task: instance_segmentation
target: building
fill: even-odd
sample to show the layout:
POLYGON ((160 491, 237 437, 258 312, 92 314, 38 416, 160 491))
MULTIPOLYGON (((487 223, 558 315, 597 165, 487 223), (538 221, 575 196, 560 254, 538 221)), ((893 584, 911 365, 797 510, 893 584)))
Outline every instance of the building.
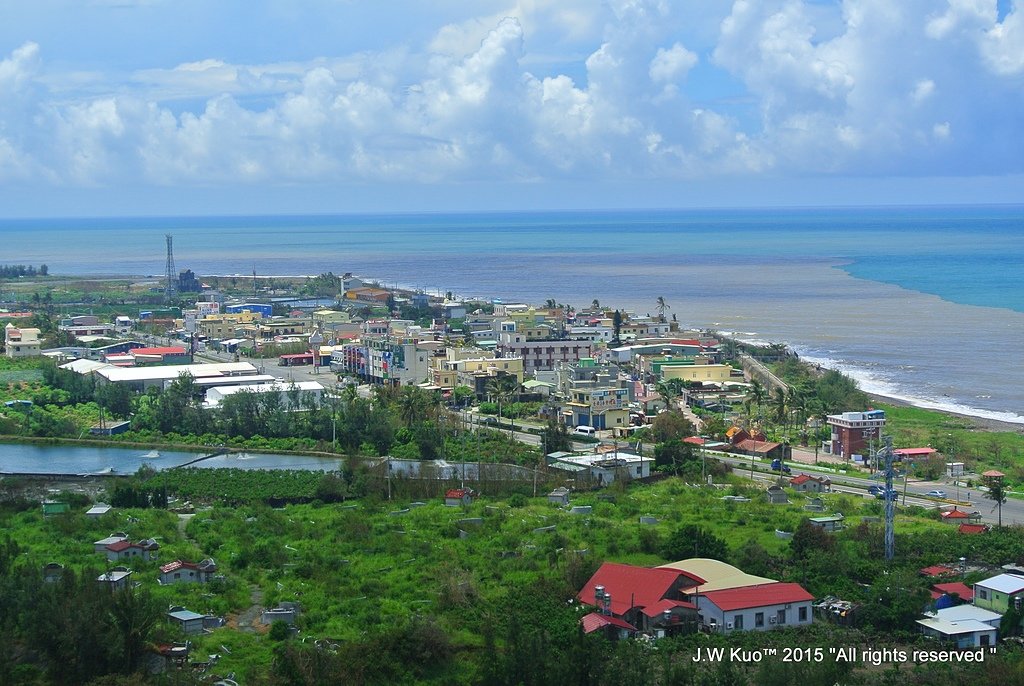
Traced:
MULTIPOLYGON (((365 382, 373 384, 416 385, 432 379, 431 360, 445 344, 440 341, 420 341, 415 338, 396 338, 387 333, 371 333, 364 335, 360 342, 336 346, 331 355, 331 371, 357 377, 365 382)), ((389 330, 385 324, 384 331, 389 330)))
POLYGON ((1001 574, 974 584, 974 604, 978 607, 1000 613, 1004 613, 1008 610, 1011 599, 1018 597, 1024 597, 1024 576, 1012 574, 1001 574))
POLYGON ((203 633, 205 616, 185 609, 179 606, 168 612, 167 616, 171 623, 180 629, 186 635, 193 635, 203 633))
POLYGON ((450 489, 446 491, 444 499, 446 507, 452 507, 467 506, 472 504, 474 497, 474 493, 472 489, 466 488, 461 488, 457 489, 450 489))
POLYGON ((154 539, 148 539, 135 543, 131 543, 127 538, 110 544, 106 545, 103 552, 105 553, 108 561, 117 561, 134 558, 140 558, 147 561, 155 559, 160 546, 154 539))
POLYGON ((217 567, 213 559, 207 558, 198 563, 176 560, 160 567, 159 584, 166 585, 180 583, 208 583, 217 572, 217 567))
POLYGON ((831 486, 831 481, 826 477, 818 477, 805 474, 800 474, 790 480, 790 486, 796 490, 802 492, 822 493, 830 490, 831 486))
POLYGON ((703 592, 777 583, 777 580, 748 574, 730 564, 718 560, 707 558, 692 558, 666 564, 659 567, 681 571, 694 578, 700 577, 704 580, 697 590, 703 592))
POLYGON ((609 562, 604 562, 576 596, 584 604, 597 607, 599 614, 626 622, 629 626, 646 631, 659 631, 672 633, 696 629, 696 607, 688 595, 705 580, 678 569, 664 568, 648 568, 609 562))
POLYGON ((261 303, 236 303, 234 304, 229 304, 224 307, 224 312, 229 314, 246 313, 255 314, 262 318, 269 318, 273 316, 273 309, 271 304, 261 303))
POLYGON ((105 503, 97 502, 90 508, 85 513, 87 517, 94 518, 98 518, 108 513, 112 510, 111 506, 105 503))
POLYGON ((731 366, 722 364, 694 364, 690 365, 666 365, 661 367, 661 380, 679 379, 690 382, 722 382, 727 381, 732 377, 734 370, 731 366))
POLYGON ((827 532, 833 532, 843 529, 845 517, 841 514, 834 514, 834 515, 823 517, 810 518, 809 521, 812 526, 819 528, 827 532))
POLYGON ((18 328, 9 322, 5 327, 5 355, 10 358, 37 356, 41 354, 40 330, 36 328, 18 328))
POLYGON ((318 405, 323 395, 324 388, 319 382, 311 381, 302 382, 248 383, 240 383, 236 385, 218 386, 211 387, 207 390, 203 406, 207 408, 216 408, 228 397, 238 393, 252 393, 256 394, 273 393, 281 396, 283 409, 287 411, 296 411, 312 405, 318 405))
POLYGON ((618 479, 637 479, 649 477, 655 459, 621 451, 610 453, 565 456, 549 461, 549 467, 579 474, 585 473, 592 482, 600 486, 606 486, 618 479))
POLYGON ((127 540, 127 535, 119 532, 118 533, 114 533, 107 537, 96 541, 93 543, 94 547, 94 552, 98 552, 105 553, 107 546, 118 542, 127 540))
MULTIPOLYGON (((162 389, 166 383, 173 382, 183 373, 196 379, 228 377, 243 377, 257 374, 257 370, 252 364, 245 362, 237 363, 220 363, 123 368, 112 366, 98 367, 92 371, 98 384, 111 383, 123 384, 139 392, 144 392, 151 387, 162 389)), ((239 382, 245 381, 240 378, 239 382)))
POLYGON ((593 345, 590 341, 569 340, 565 339, 528 341, 523 333, 515 331, 504 331, 499 334, 497 348, 499 355, 505 357, 522 357, 524 370, 528 375, 543 370, 553 370, 559 362, 578 363, 581 359, 592 357, 593 345))
POLYGON ((711 591, 701 591, 696 597, 696 603, 704 624, 715 630, 727 633, 746 630, 762 631, 790 626, 804 626, 813 623, 812 603, 814 598, 797 583, 783 583, 775 583, 711 591))
POLYGON ((126 588, 130 582, 130 577, 133 571, 127 568, 119 566, 114 568, 109 571, 102 574, 97 578, 97 582, 104 585, 111 590, 116 590, 126 588))
POLYGON ((979 648, 996 645, 999 624, 1002 618, 1000 614, 972 605, 959 605, 927 613, 924 619, 916 620, 921 632, 926 636, 953 643, 957 649, 979 648))
POLYGON ((560 506, 567 506, 569 503, 569 498, 570 492, 568 488, 563 487, 559 487, 551 491, 547 496, 548 503, 560 506))
POLYGON ((885 424, 885 414, 883 410, 871 410, 863 412, 846 412, 839 415, 827 415, 827 423, 831 428, 831 440, 825 443, 826 452, 851 460, 853 455, 862 455, 867 454, 870 442, 880 446, 880 440, 882 429, 885 424))

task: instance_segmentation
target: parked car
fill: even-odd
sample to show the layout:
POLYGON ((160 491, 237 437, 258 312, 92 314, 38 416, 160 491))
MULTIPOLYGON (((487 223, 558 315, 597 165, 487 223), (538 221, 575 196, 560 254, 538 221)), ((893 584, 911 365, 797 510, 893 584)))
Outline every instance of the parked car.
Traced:
POLYGON ((941 490, 930 490, 926 495, 932 497, 943 499, 947 497, 945 492, 941 490))
POLYGON ((876 496, 880 496, 884 489, 884 488, 878 485, 870 485, 867 490, 870 495, 876 496))
POLYGON ((886 499, 887 496, 889 500, 898 500, 900 494, 896 489, 889 490, 887 494, 883 488, 874 496, 878 499, 886 499))
POLYGON ((783 473, 787 474, 791 473, 791 469, 780 460, 776 459, 771 462, 771 469, 775 471, 780 471, 783 473))
POLYGON ((585 425, 576 426, 573 432, 576 435, 589 436, 593 437, 596 433, 596 431, 593 427, 585 425))

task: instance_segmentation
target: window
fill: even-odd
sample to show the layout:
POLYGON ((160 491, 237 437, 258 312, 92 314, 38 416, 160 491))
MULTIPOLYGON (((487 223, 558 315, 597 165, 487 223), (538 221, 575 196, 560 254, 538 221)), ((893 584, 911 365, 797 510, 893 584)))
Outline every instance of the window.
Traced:
POLYGON ((733 625, 736 630, 743 630, 743 614, 738 614, 734 616, 733 625))
POLYGON ((798 621, 803 622, 807 621, 807 609, 804 605, 798 608, 798 621))
POLYGON ((759 612, 755 614, 755 627, 764 627, 764 612, 759 612))
POLYGON ((636 469, 636 476, 638 476, 638 477, 642 475, 642 468, 641 466, 637 466, 636 469))
POLYGON ((781 609, 777 611, 777 624, 782 625, 786 624, 786 613, 785 609, 781 609))
POLYGON ((980 599, 984 600, 988 600, 988 594, 987 590, 979 588, 978 591, 978 595, 980 599))
POLYGON ((990 645, 990 638, 989 634, 984 634, 980 636, 980 646, 986 646, 990 645))

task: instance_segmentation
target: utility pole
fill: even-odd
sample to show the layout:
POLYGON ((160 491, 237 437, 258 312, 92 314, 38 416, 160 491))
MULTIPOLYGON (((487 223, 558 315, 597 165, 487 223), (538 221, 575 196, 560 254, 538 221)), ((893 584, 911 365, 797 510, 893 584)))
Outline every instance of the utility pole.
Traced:
POLYGON ((892 497, 893 491, 893 459, 892 436, 885 436, 883 446, 876 457, 883 457, 885 466, 885 524, 884 545, 886 561, 891 562, 894 557, 894 529, 895 501, 892 497))
POLYGON ((176 288, 176 273, 173 254, 173 236, 165 233, 166 245, 165 285, 164 291, 165 301, 170 304, 175 294, 176 288))

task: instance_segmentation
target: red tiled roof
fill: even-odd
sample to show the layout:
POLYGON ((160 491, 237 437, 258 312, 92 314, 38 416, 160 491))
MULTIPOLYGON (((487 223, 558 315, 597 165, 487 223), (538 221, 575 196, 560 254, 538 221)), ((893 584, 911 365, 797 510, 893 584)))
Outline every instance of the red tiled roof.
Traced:
POLYGON ((138 544, 129 542, 130 541, 124 540, 107 545, 105 549, 115 552, 120 552, 133 547, 137 548, 141 548, 142 546, 138 544))
POLYGON ((955 571, 951 568, 940 565, 935 565, 926 567, 919 570, 919 573, 925 576, 933 576, 931 577, 943 576, 951 574, 955 571))
POLYGON ((814 600, 812 596, 797 583, 772 583, 724 590, 707 592, 702 595, 723 611, 727 611, 814 600))
POLYGON ((445 494, 445 498, 461 498, 471 493, 469 489, 448 489, 445 494))
POLYGON ((696 445, 704 445, 705 439, 695 436, 691 436, 683 439, 683 443, 688 443, 696 445))
POLYGON ((696 605, 686 601, 681 601, 666 599, 649 606, 645 607, 642 611, 645 615, 652 618, 657 616, 665 610, 670 610, 677 607, 681 607, 696 610, 696 605))
POLYGON ((947 511, 942 513, 941 515, 943 519, 967 519, 971 516, 967 513, 954 508, 953 510, 947 511))
POLYGON ((160 567, 161 573, 169 573, 182 568, 196 570, 198 570, 198 564, 179 560, 177 560, 160 567))
POLYGON ((588 634, 608 626, 613 626, 631 631, 637 631, 637 629, 629 623, 615 617, 603 615, 595 612, 582 616, 581 621, 584 633, 588 634))
POLYGON ((821 483, 831 482, 830 480, 817 477, 805 474, 800 474, 799 476, 795 477, 790 480, 791 485, 799 485, 804 483, 808 481, 815 481, 821 483))
POLYGON ((590 605, 595 604, 595 586, 603 586, 606 593, 611 594, 611 612, 616 615, 622 615, 633 607, 641 608, 651 606, 661 601, 681 576, 685 579, 683 587, 691 587, 705 583, 705 580, 680 570, 665 568, 648 568, 609 562, 604 562, 576 596, 583 602, 590 605))
POLYGON ((893 452, 898 455, 903 456, 917 456, 930 455, 936 453, 936 448, 907 448, 895 449, 893 452))
POLYGON ((996 470, 990 470, 983 472, 982 476, 990 478, 1004 478, 1006 475, 996 470))
POLYGON ((774 442, 759 441, 751 439, 746 439, 734 444, 742 450, 757 453, 767 453, 779 447, 782 444, 774 442))
POLYGON ((957 594, 964 602, 973 602, 974 596, 974 592, 972 588, 961 582, 952 582, 948 583, 938 584, 932 586, 931 595, 933 599, 937 599, 945 594, 957 594))
POLYGON ((969 524, 965 523, 959 525, 958 532, 962 534, 980 534, 985 533, 988 529, 987 525, 979 524, 969 524))

